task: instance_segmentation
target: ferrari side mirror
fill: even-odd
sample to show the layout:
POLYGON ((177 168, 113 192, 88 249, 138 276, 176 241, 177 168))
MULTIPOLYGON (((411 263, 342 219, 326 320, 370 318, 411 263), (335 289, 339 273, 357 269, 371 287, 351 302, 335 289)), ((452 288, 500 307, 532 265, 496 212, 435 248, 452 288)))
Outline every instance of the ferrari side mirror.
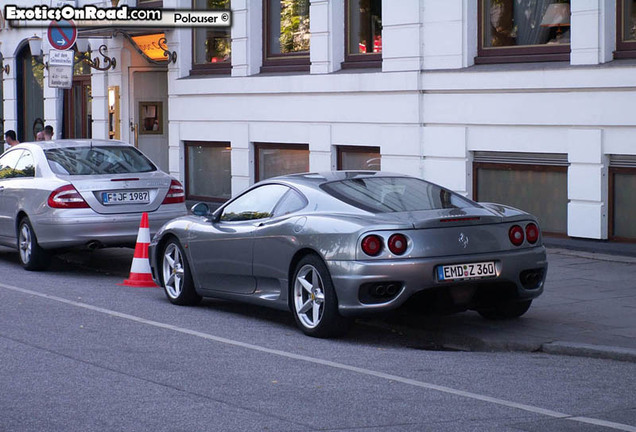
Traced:
POLYGON ((195 215, 198 216, 209 216, 210 214, 210 209, 208 205, 208 204, 201 202, 194 204, 190 211, 195 215))

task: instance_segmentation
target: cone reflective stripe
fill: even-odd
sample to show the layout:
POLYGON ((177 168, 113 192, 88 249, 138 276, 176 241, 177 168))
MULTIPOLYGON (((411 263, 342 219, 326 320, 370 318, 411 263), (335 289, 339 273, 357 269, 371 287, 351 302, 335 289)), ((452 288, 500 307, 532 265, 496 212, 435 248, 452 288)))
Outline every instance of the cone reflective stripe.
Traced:
POLYGON ((129 278, 124 281, 121 285, 140 287, 157 287, 157 286, 152 279, 148 252, 148 248, 150 241, 150 232, 148 218, 148 214, 143 212, 140 226, 129 278))

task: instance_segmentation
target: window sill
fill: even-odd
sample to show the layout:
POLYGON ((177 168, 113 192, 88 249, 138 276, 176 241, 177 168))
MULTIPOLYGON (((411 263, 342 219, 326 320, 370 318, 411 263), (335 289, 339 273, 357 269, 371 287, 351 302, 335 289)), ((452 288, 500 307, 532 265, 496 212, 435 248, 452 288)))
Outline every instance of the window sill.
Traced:
POLYGON ((270 64, 261 66, 260 71, 261 74, 274 73, 299 72, 310 72, 310 64, 270 64))
POLYGON ((227 62, 229 63, 198 65, 193 65, 193 66, 189 73, 191 76, 210 75, 230 75, 232 67, 231 63, 227 62))
POLYGON ((636 49, 634 50, 620 50, 614 51, 614 59, 632 59, 636 58, 636 49))
POLYGON ((479 56, 475 57, 475 64, 490 64, 513 63, 525 63, 548 62, 570 61, 570 57, 569 52, 567 53, 549 53, 543 54, 521 55, 499 55, 479 56))
POLYGON ((382 67, 382 60, 369 60, 365 61, 346 61, 341 63, 341 68, 344 69, 373 69, 373 68, 377 69, 382 67))

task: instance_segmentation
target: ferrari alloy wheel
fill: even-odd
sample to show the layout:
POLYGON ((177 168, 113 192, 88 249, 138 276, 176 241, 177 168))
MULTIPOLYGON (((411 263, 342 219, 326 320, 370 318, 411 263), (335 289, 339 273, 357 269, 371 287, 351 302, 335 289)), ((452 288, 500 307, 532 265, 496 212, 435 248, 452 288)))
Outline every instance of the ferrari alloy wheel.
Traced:
POLYGON ((17 243, 20 261, 23 267, 27 270, 41 270, 47 268, 50 262, 50 254, 39 246, 35 233, 28 218, 24 217, 20 222, 18 229, 17 243))
POLYGON ((331 337, 340 335, 347 331, 349 326, 349 320, 342 317, 338 312, 337 300, 331 279, 326 266, 321 259, 313 255, 308 255, 300 261, 296 267, 293 280, 292 303, 295 320, 304 333, 310 336, 321 337, 331 337))
POLYGON ((163 251, 161 271, 162 281, 163 287, 168 298, 173 304, 184 305, 193 305, 199 302, 202 298, 195 291, 187 260, 180 244, 175 240, 170 240, 166 245, 163 251))
POLYGON ((305 327, 314 328, 320 324, 324 310, 324 302, 325 300, 323 282, 318 270, 310 264, 307 264, 301 268, 296 276, 295 285, 295 305, 299 319, 305 327))
POLYGON ((494 307, 478 310, 478 313, 484 318, 493 320, 510 319, 517 318, 526 313, 532 304, 532 300, 526 300, 524 301, 507 301, 495 304, 494 307))

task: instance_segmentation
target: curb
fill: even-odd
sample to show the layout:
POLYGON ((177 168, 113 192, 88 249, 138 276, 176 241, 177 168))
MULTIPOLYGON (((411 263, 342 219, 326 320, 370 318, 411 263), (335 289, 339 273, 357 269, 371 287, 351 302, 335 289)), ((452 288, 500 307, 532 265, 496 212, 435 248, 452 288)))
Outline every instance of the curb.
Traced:
POLYGON ((588 252, 577 250, 567 249, 555 247, 546 247, 548 253, 556 254, 560 255, 573 256, 590 259, 602 261, 615 262, 631 264, 636 264, 636 257, 634 257, 623 255, 612 255, 592 252, 588 252))
POLYGON ((410 334, 422 339, 416 343, 408 346, 406 348, 434 351, 490 352, 509 352, 542 353, 553 355, 564 355, 578 357, 594 358, 636 363, 636 349, 562 341, 555 341, 544 343, 540 342, 537 337, 522 341, 517 340, 513 341, 504 339, 498 340, 484 338, 463 333, 420 329, 402 324, 390 323, 379 320, 358 320, 356 324, 369 328, 391 332, 401 335, 410 334))
POLYGON ((623 348, 619 347, 605 346, 560 341, 557 341, 541 345, 541 351, 548 354, 566 355, 571 356, 599 358, 636 363, 636 349, 623 348))

